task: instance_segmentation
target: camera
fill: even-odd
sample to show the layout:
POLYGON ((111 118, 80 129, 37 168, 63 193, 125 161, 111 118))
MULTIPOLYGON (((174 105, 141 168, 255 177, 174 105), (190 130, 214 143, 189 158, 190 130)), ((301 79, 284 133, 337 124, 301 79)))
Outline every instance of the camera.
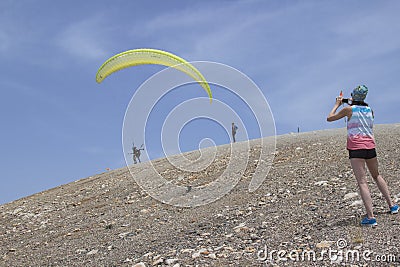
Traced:
POLYGON ((342 103, 347 103, 348 104, 349 103, 349 99, 345 98, 343 98, 342 101, 342 103))

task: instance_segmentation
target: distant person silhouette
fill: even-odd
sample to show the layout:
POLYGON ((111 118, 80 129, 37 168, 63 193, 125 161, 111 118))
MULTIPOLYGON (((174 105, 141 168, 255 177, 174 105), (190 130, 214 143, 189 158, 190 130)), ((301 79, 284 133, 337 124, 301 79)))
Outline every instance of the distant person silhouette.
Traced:
POLYGON ((234 144, 236 141, 236 136, 235 138, 236 134, 238 128, 234 123, 233 121, 232 123, 232 136, 234 144))
POLYGON ((140 157, 141 155, 141 150, 145 150, 144 149, 142 144, 141 148, 137 148, 136 146, 133 146, 132 151, 133 149, 133 153, 131 153, 133 156, 133 160, 134 164, 137 164, 137 162, 141 163, 140 157))

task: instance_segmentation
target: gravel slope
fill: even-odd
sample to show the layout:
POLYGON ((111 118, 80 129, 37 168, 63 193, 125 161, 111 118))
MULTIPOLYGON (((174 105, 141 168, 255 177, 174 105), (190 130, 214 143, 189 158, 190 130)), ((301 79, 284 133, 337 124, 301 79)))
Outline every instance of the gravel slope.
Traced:
MULTIPOLYGON (((338 129, 278 136, 274 162, 267 178, 256 192, 249 193, 247 189, 257 162, 257 146, 255 141, 249 164, 240 182, 229 194, 210 204, 193 208, 180 208, 161 203, 148 196, 134 181, 126 167, 83 179, 24 198, 0 206, 0 266, 218 266, 398 266, 400 261, 399 240, 400 215, 390 215, 383 199, 369 176, 378 226, 373 228, 361 228, 358 224, 364 210, 359 197, 356 182, 349 164, 345 147, 345 129, 338 129), (385 258, 386 262, 376 262, 385 258), (321 259, 322 250, 326 251, 321 259)), ((399 162, 400 124, 376 125, 375 132, 381 172, 389 185, 393 198, 400 198, 400 175, 399 162)), ((174 179, 180 175, 185 178, 180 182, 194 184, 210 180, 223 170, 229 157, 221 151, 207 171, 192 175, 179 172, 162 159, 153 162, 166 177, 174 179)), ((132 172, 138 175, 149 166, 149 162, 132 166, 132 172)))

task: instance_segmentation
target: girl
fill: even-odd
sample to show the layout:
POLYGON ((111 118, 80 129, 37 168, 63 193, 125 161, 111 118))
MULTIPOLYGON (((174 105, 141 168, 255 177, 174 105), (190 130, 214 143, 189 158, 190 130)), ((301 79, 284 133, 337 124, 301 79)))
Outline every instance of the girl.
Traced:
POLYGON ((375 142, 373 134, 373 121, 374 117, 372 109, 364 101, 368 93, 368 89, 364 84, 355 88, 352 93, 351 104, 336 112, 343 101, 343 96, 336 97, 336 102, 332 110, 327 117, 327 121, 335 121, 347 116, 347 148, 349 152, 349 159, 360 190, 360 194, 366 210, 367 216, 361 221, 361 225, 376 226, 377 223, 373 213, 372 201, 366 178, 366 171, 365 164, 369 171, 380 191, 383 195, 389 207, 391 214, 397 214, 400 207, 391 200, 387 184, 378 171, 378 164, 377 155, 375 149, 375 142))

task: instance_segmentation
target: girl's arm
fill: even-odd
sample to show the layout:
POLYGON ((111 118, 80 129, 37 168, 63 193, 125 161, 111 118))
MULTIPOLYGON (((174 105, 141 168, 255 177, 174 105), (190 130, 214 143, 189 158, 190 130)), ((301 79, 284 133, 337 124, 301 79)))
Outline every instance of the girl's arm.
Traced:
POLYGON ((343 97, 337 97, 336 100, 336 102, 333 108, 329 114, 326 120, 330 122, 338 120, 346 116, 349 118, 351 117, 352 110, 350 106, 346 107, 342 109, 338 112, 336 114, 337 109, 338 109, 342 102, 343 97))

